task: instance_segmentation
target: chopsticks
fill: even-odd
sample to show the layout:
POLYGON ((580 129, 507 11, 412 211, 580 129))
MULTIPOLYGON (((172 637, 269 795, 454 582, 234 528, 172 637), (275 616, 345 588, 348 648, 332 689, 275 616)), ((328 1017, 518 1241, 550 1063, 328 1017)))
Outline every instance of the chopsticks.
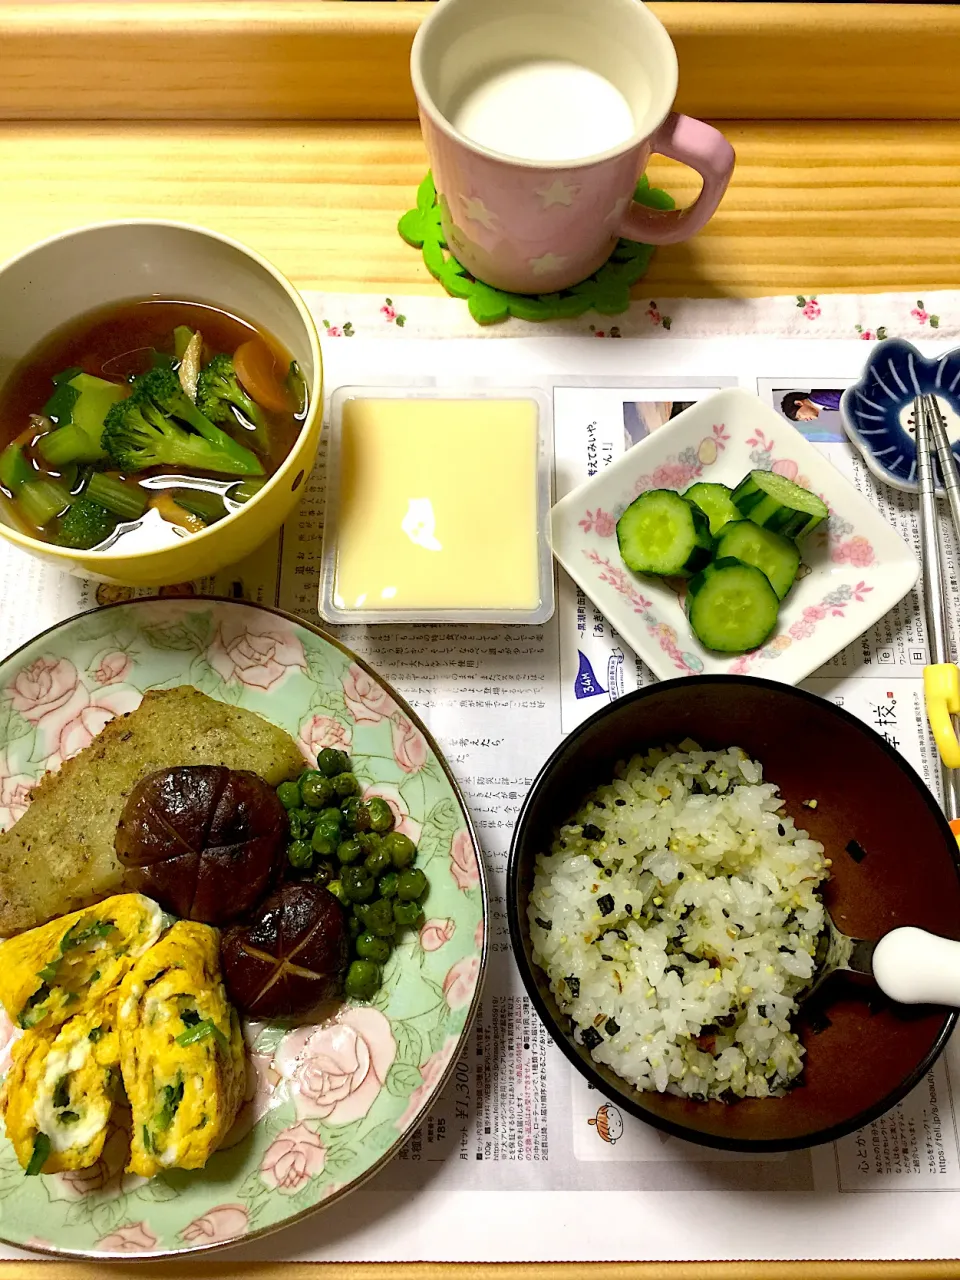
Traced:
POLYGON ((960 671, 953 661, 949 640, 950 619, 944 587, 935 481, 931 449, 932 437, 955 530, 960 539, 960 476, 936 398, 931 395, 920 395, 915 400, 915 431, 920 509, 920 536, 923 567, 923 593, 930 662, 924 669, 924 685, 927 716, 943 766, 944 809, 952 824, 960 817, 952 770, 960 767, 960 744, 952 717, 960 712, 960 671))

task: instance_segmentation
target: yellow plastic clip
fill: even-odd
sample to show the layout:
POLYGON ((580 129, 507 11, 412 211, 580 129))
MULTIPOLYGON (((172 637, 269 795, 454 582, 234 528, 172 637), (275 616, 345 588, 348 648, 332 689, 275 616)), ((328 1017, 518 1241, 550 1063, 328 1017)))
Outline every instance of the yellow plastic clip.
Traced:
POLYGON ((928 719, 941 760, 948 768, 960 768, 960 744, 950 715, 960 713, 960 669, 953 663, 941 663, 925 666, 924 673, 925 705, 928 719))

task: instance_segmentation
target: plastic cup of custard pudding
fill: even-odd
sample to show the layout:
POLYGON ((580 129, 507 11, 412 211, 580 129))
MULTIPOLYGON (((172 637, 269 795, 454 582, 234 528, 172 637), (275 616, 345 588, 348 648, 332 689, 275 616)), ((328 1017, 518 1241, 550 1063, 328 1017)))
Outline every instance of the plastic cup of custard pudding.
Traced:
POLYGON ((479 390, 367 386, 338 388, 332 396, 327 489, 319 609, 323 618, 334 623, 374 624, 426 622, 542 624, 554 611, 554 569, 546 531, 551 498, 551 432, 549 404, 541 392, 527 389, 479 390))

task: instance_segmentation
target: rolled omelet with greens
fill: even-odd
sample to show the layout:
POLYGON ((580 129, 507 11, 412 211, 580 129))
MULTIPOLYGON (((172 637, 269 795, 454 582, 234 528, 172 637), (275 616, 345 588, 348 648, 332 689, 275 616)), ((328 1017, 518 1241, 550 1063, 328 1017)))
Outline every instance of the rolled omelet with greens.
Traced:
POLYGON ((227 999, 219 967, 219 935, 216 928, 180 920, 138 960, 122 982, 119 995, 118 1021, 121 1073, 134 1118, 128 1171, 147 1178, 171 1168, 201 1169, 231 1128, 242 1101, 245 1081, 244 1048, 238 1016, 227 999))
POLYGON ((109 1119, 119 1087, 119 1044, 116 1029, 116 990, 100 1006, 69 1019, 57 1030, 29 1030, 15 1043, 0 1100, 5 1127, 20 1164, 30 1175, 88 1168, 101 1156, 109 1119))
POLYGON ((113 896, 96 905, 77 911, 0 943, 0 999, 10 1019, 21 1028, 55 1032, 64 1022, 101 1005, 110 992, 116 989, 133 964, 159 939, 164 918, 158 904, 145 896, 131 893, 113 896))

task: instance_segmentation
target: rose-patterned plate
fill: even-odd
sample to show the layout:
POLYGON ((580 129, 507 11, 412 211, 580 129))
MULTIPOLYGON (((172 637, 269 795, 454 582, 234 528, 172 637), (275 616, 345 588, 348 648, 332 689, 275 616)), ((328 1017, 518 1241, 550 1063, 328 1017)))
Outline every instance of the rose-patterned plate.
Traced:
POLYGON ((697 402, 557 503, 551 514, 552 549, 560 563, 655 674, 664 680, 682 674, 759 674, 795 685, 856 639, 903 598, 916 583, 921 568, 914 552, 861 493, 807 440, 754 395, 732 387, 697 402), (830 508, 830 517, 801 544, 803 560, 797 580, 781 606, 777 629, 761 648, 740 656, 720 655, 704 648, 692 633, 683 610, 684 580, 638 576, 625 569, 617 548, 616 523, 623 510, 643 491, 660 487, 682 491, 700 479, 735 486, 750 470, 771 470, 816 492, 830 508))
MULTIPOLYGON (((370 1005, 347 1006, 335 1024, 287 1031, 265 1023, 244 1028, 249 1049, 247 1097, 232 1134, 202 1172, 175 1171, 149 1181, 123 1173, 128 1147, 122 1123, 115 1126, 95 1167, 79 1172, 25 1179, 8 1141, 0 1137, 0 1239, 9 1244, 59 1254, 90 1256, 162 1256, 223 1246, 279 1227, 345 1195, 384 1165, 416 1127, 452 1069, 476 1010, 487 945, 484 871, 468 812, 446 764, 422 723, 382 679, 338 642, 294 618, 247 603, 204 599, 138 600, 80 615, 34 639, 0 665, 0 828, 9 827, 27 808, 30 788, 44 772, 88 745, 109 718, 135 708, 146 690, 188 683, 218 699, 258 712, 296 737, 309 761, 328 744, 348 751, 367 795, 380 795, 392 806, 399 829, 415 840, 430 884, 424 927, 396 949, 385 967, 383 987, 370 1005)), ((14 1031, 5 1017, 0 1032, 0 1073, 6 1069, 14 1031)))

